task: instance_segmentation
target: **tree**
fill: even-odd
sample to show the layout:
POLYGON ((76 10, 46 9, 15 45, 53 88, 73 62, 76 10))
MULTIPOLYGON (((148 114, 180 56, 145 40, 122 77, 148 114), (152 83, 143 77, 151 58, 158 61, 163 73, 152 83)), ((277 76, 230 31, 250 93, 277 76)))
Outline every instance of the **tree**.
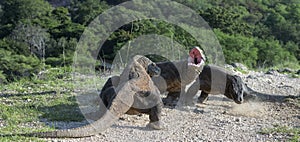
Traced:
POLYGON ((53 66, 68 66, 72 64, 73 59, 73 55, 77 44, 77 40, 74 38, 70 38, 72 39, 68 40, 65 38, 61 38, 57 40, 53 39, 52 39, 48 42, 46 54, 46 64, 53 66))
POLYGON ((256 37, 263 39, 273 36, 272 35, 271 29, 267 26, 261 23, 257 23, 259 24, 255 25, 255 27, 253 31, 253 36, 256 37))
POLYGON ((24 42, 24 43, 28 44, 30 52, 33 54, 34 54, 43 59, 43 62, 45 59, 45 54, 46 46, 46 42, 48 42, 50 34, 44 29, 42 29, 42 28, 38 26, 34 26, 23 24, 19 24, 11 34, 12 38, 20 42, 24 42))
POLYGON ((239 13, 232 11, 234 10, 227 9, 223 7, 213 7, 208 9, 204 11, 199 11, 199 13, 208 23, 211 27, 220 29, 222 31, 226 33, 233 34, 237 33, 239 34, 248 35, 248 36, 252 35, 252 26, 240 20, 240 18, 241 18, 239 13))
POLYGON ((256 47, 259 49, 258 54, 257 66, 260 67, 270 67, 282 64, 289 62, 296 64, 297 62, 296 58, 287 51, 288 50, 283 49, 278 40, 277 40, 270 38, 269 39, 263 40, 258 39, 255 43, 255 47, 256 47))
POLYGON ((38 73, 42 68, 43 66, 40 61, 40 60, 33 56, 27 56, 15 54, 11 52, 0 48, 0 71, 5 78, 6 79, 9 81, 12 81, 17 80, 23 77, 30 77, 34 74, 38 73))
POLYGON ((95 18, 105 10, 109 8, 109 7, 105 2, 97 0, 86 0, 84 1, 76 1, 72 3, 71 8, 71 14, 74 22, 79 23, 86 26, 87 25, 95 18))
POLYGON ((237 62, 243 63, 249 67, 255 67, 256 65, 256 61, 258 58, 258 50, 254 45, 255 38, 250 38, 240 35, 229 35, 224 33, 219 30, 214 30, 218 38, 223 50, 226 62, 228 63, 232 63, 237 62))
POLYGON ((71 38, 75 38, 79 39, 84 30, 84 26, 80 24, 76 23, 73 23, 70 16, 69 16, 70 14, 68 9, 63 7, 59 7, 55 9, 54 9, 51 13, 52 20, 56 23, 52 25, 54 26, 48 26, 50 30, 49 29, 51 36, 52 34, 53 38, 58 39, 65 37, 69 39, 71 38))
POLYGON ((10 37, 6 37, 8 38, 4 38, 0 40, 0 48, 4 50, 8 51, 14 54, 24 55, 26 56, 30 56, 31 54, 29 49, 28 44, 24 43, 25 42, 20 42, 15 40, 10 37))
POLYGON ((43 0, 2 0, 0 3, 2 5, 4 13, 3 16, 5 18, 2 18, 4 24, 6 24, 11 23, 15 25, 21 20, 32 19, 39 18, 45 15, 51 11, 51 5, 43 0), (11 18, 6 18, 6 17, 10 17, 11 18))
POLYGON ((271 11, 271 12, 264 23, 266 25, 269 27, 272 33, 276 39, 283 41, 285 43, 291 40, 291 41, 298 42, 299 44, 300 37, 299 37, 300 35, 297 28, 300 28, 300 26, 299 24, 295 24, 285 18, 285 17, 274 11, 271 11))
POLYGON ((296 3, 292 3, 287 9, 288 10, 287 17, 289 19, 294 23, 298 23, 299 25, 300 21, 300 5, 298 1, 298 3, 294 2, 296 3))
POLYGON ((287 42, 283 47, 285 49, 290 52, 291 55, 295 56, 298 60, 299 62, 300 60, 300 50, 299 45, 291 41, 287 42))
POLYGON ((43 0, 0 0, 0 5, 2 5, 3 14, 0 21, 3 26, 5 26, 1 28, 4 29, 4 34, 1 35, 1 37, 7 36, 15 27, 19 23, 24 23, 28 24, 32 23, 33 20, 39 19, 45 16, 50 13, 52 9, 51 5, 43 0))

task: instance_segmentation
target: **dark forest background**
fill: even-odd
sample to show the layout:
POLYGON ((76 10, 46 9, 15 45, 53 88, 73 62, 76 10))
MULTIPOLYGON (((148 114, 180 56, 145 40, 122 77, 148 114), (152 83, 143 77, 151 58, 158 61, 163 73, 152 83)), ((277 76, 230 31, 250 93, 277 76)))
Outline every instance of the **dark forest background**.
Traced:
MULTIPOLYGON (((75 48, 79 39, 85 28, 92 20, 104 11, 127 0, 16 0, 0 0, 0 82, 4 83, 24 78, 32 77, 42 71, 50 68, 65 67, 70 67, 72 64, 75 48)), ((300 52, 300 2, 297 0, 217 0, 213 1, 209 0, 174 0, 191 8, 204 18, 213 29, 223 49, 226 61, 228 63, 240 62, 253 69, 261 68, 280 67, 299 68, 300 52)), ((141 35, 152 33, 167 36, 171 36, 178 42, 188 47, 194 46, 197 42, 179 28, 163 21, 149 20, 141 20, 123 26, 112 34, 108 40, 104 44, 106 51, 100 51, 106 54, 101 57, 108 61, 114 58, 116 51, 126 44, 129 41, 141 35)))

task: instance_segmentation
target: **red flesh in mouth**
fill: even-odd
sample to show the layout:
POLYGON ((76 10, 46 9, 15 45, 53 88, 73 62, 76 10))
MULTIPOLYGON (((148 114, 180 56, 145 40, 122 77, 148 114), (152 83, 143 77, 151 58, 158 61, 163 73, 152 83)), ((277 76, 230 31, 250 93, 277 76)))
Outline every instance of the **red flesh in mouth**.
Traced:
POLYGON ((200 49, 197 47, 196 47, 192 49, 189 54, 190 58, 189 56, 189 65, 194 65, 199 66, 197 65, 201 64, 202 60, 204 61, 202 57, 202 55, 200 49))

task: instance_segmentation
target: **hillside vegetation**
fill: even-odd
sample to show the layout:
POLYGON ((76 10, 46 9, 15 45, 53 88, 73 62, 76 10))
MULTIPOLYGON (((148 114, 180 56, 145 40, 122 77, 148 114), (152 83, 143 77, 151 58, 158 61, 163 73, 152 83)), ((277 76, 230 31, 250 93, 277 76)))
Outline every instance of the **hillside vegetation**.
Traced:
MULTIPOLYGON (((69 1, 41 0, 0 0, 0 82, 4 83, 24 78, 31 78, 43 70, 54 67, 71 66, 76 45, 85 28, 93 19, 104 11, 126 0, 103 1, 99 0, 73 0, 69 1)), ((251 68, 265 68, 277 66, 282 67, 286 67, 299 68, 300 52, 300 3, 296 0, 221 0, 214 1, 205 0, 175 0, 178 2, 190 7, 206 20, 213 29, 223 49, 225 57, 227 63, 240 62, 251 68)), ((106 60, 112 60, 119 49, 131 40, 135 39, 141 35, 152 34, 157 34, 170 37, 179 43, 187 47, 191 47, 197 44, 196 40, 181 28, 166 22, 157 20, 139 20, 123 26, 113 33, 103 46, 103 51, 100 51, 99 57, 106 60)))

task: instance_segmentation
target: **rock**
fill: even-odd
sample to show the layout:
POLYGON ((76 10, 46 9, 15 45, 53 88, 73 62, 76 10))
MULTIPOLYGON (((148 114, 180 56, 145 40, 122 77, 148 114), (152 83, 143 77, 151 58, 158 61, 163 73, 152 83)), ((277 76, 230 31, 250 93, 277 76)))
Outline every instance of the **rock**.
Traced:
POLYGON ((235 121, 237 122, 241 122, 241 118, 239 117, 240 118, 236 118, 235 121))
POLYGON ((244 65, 241 63, 232 63, 231 65, 235 68, 240 69, 244 71, 248 71, 248 68, 244 65))
POLYGON ((279 74, 277 70, 271 69, 269 69, 266 73, 266 74, 277 75, 279 74))
POLYGON ((295 71, 289 68, 284 68, 282 69, 281 69, 276 70, 280 73, 293 73, 295 71))
POLYGON ((225 63, 225 68, 229 70, 234 71, 234 67, 232 65, 226 64, 225 63))
POLYGON ((300 75, 300 71, 299 69, 296 73, 296 74, 300 75))
POLYGON ((120 117, 119 120, 123 120, 121 121, 127 120, 123 117, 120 117))
POLYGON ((258 78, 253 75, 249 75, 245 78, 250 79, 256 79, 258 78))
POLYGON ((201 110, 197 108, 193 110, 193 112, 199 114, 203 114, 204 112, 204 110, 201 110))
POLYGON ((271 79, 267 78, 263 80, 269 84, 272 84, 273 82, 271 79))

